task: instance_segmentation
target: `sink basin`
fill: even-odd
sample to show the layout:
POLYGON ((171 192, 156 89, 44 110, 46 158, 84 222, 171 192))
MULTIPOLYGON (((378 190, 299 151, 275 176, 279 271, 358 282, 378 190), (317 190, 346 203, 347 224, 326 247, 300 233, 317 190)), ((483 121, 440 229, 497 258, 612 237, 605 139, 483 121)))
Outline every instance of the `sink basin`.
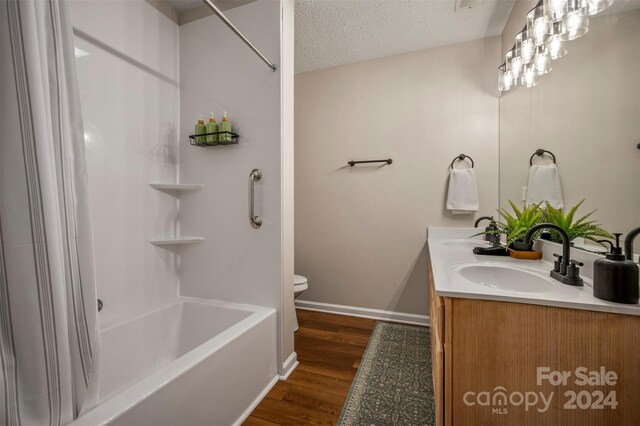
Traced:
POLYGON ((490 245, 488 241, 476 239, 463 239, 457 240, 447 241, 442 244, 446 246, 471 248, 479 247, 487 247, 490 245))
POLYGON ((554 290, 555 286, 548 277, 546 272, 503 264, 493 263, 469 263, 465 264, 450 265, 449 269, 455 274, 475 284, 495 289, 509 292, 538 293, 549 292, 554 290))

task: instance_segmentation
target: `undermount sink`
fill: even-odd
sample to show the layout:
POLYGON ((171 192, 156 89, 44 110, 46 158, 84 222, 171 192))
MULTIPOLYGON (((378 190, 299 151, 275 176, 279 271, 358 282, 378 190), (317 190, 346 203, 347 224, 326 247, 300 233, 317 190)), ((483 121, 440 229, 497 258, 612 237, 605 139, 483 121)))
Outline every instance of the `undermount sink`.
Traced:
POLYGON ((462 239, 460 240, 455 240, 449 241, 442 243, 446 246, 461 247, 475 248, 476 247, 488 247, 490 243, 484 240, 474 239, 462 239))
POLYGON ((499 290, 511 292, 540 293, 553 291, 555 286, 546 275, 544 271, 531 270, 505 264, 491 263, 469 263, 465 264, 458 264, 450 266, 449 269, 455 274, 475 284, 499 290))

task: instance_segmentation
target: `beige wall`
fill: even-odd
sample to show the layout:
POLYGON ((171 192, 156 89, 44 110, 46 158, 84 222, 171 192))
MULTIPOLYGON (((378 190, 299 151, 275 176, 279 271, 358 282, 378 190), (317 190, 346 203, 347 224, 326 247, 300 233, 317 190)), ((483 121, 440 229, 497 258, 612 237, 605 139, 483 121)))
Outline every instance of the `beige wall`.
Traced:
POLYGON ((444 210, 448 165, 457 154, 464 152, 475 159, 479 183, 481 214, 494 213, 498 203, 498 107, 496 75, 500 52, 500 36, 466 43, 298 74, 295 83, 295 272, 307 276, 310 288, 300 298, 311 301, 420 314, 427 313, 427 278, 426 227, 441 225, 465 226, 473 223, 476 215, 454 217, 444 210), (393 165, 345 167, 347 160, 390 158, 393 165))
MULTIPOLYGON (((504 95, 500 102, 500 193, 501 205, 506 205, 508 199, 521 201, 522 186, 527 184, 529 157, 538 148, 548 149, 556 155, 565 197, 565 206, 572 206, 586 197, 582 212, 598 209, 594 217, 612 232, 628 232, 631 228, 640 226, 640 151, 636 146, 640 141, 640 9, 620 14, 592 18, 589 32, 583 37, 568 44, 568 55, 554 62, 551 73, 541 78, 540 85, 531 89, 519 88, 504 95)), ((636 241, 636 251, 640 250, 640 241, 636 241)))

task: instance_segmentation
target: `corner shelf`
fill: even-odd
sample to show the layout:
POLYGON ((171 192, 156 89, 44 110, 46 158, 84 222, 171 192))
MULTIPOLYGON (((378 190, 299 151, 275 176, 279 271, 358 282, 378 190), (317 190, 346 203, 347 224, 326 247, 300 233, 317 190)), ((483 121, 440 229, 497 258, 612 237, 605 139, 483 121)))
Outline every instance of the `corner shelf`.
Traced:
POLYGON ((201 237, 176 237, 174 238, 158 239, 154 239, 149 241, 150 244, 158 246, 173 245, 192 244, 197 243, 201 243, 205 239, 201 237))
POLYGON ((231 132, 223 131, 225 132, 218 132, 208 133, 193 135, 189 135, 189 141, 192 146, 205 147, 227 145, 238 144, 239 135, 235 133, 231 132), (216 139, 220 139, 221 136, 229 140, 223 141, 214 141, 206 142, 205 140, 207 136, 217 136, 216 139))
POLYGON ((205 186, 202 184, 172 184, 154 183, 150 183, 149 186, 155 189, 162 191, 194 191, 201 190, 205 186))

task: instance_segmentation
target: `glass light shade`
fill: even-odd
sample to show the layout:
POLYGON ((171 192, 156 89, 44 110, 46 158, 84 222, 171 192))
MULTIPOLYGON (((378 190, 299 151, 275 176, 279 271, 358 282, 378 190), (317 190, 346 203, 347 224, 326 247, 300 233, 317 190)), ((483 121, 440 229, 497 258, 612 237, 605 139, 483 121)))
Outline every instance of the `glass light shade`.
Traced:
POLYGON ((560 21, 564 16, 566 12, 566 8, 567 0, 543 0, 543 7, 546 13, 550 18, 552 22, 560 21))
POLYGON ((555 22, 553 28, 553 35, 547 40, 546 45, 547 50, 552 60, 556 60, 566 55, 567 51, 566 46, 566 41, 562 40, 561 33, 561 22, 555 22))
POLYGON ((499 90, 502 92, 509 91, 515 86, 514 81, 513 75, 511 71, 507 69, 506 64, 502 64, 498 69, 499 81, 498 80, 499 90))
POLYGON ((532 64, 528 65, 525 65, 523 71, 521 78, 521 85, 530 88, 537 86, 539 83, 539 78, 534 66, 532 64))
POLYGON ((610 6, 613 2, 613 0, 587 0, 588 6, 588 14, 590 15, 594 15, 604 10, 610 6))
POLYGON ((566 12, 561 22, 561 38, 566 41, 576 39, 582 36, 588 32, 589 20, 587 0, 567 0, 566 8, 566 12))
POLYGON ((533 38, 531 38, 525 29, 516 36, 516 40, 520 44, 519 54, 522 59, 523 64, 528 64, 531 60, 533 56, 535 46, 533 38))
POLYGON ((552 28, 552 22, 550 17, 545 14, 543 5, 539 5, 528 12, 527 17, 527 32, 533 40, 535 46, 543 45, 544 43, 551 34, 552 28))
POLYGON ((539 75, 544 75, 551 71, 551 57, 549 53, 544 46, 538 46, 532 63, 535 68, 535 72, 539 75))
POLYGON ((521 73, 522 65, 522 59, 517 53, 515 45, 506 55, 506 70, 511 71, 513 77, 516 84, 519 79, 521 73))

